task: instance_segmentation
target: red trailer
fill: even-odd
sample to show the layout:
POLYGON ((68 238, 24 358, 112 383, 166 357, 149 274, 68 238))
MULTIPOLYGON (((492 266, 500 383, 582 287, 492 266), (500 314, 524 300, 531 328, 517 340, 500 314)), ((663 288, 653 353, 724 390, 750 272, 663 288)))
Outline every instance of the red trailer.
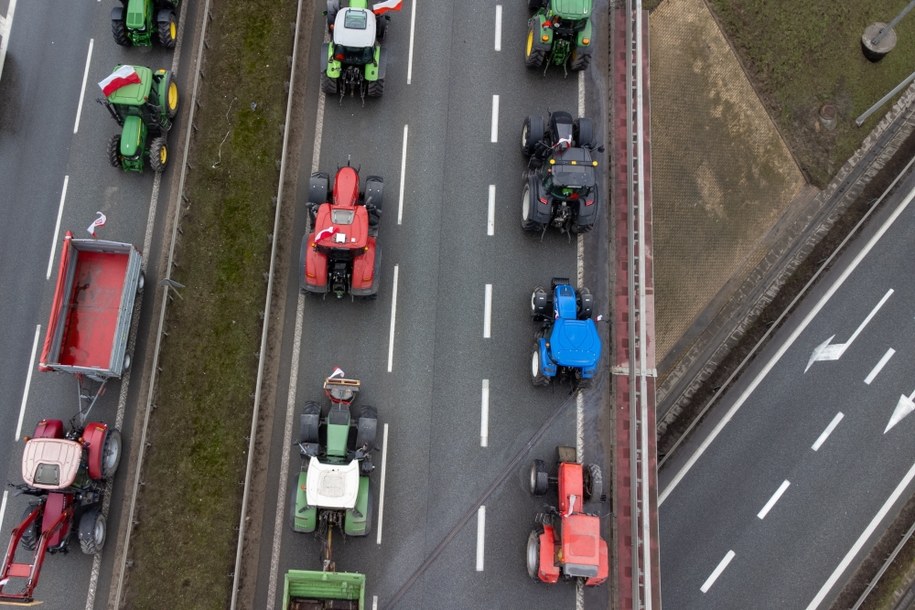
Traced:
POLYGON ((76 239, 69 230, 64 237, 57 281, 46 334, 38 370, 73 373, 79 382, 80 418, 83 422, 109 379, 121 377, 131 363, 127 349, 132 317, 137 294, 143 289, 142 256, 132 244, 93 239, 76 239))

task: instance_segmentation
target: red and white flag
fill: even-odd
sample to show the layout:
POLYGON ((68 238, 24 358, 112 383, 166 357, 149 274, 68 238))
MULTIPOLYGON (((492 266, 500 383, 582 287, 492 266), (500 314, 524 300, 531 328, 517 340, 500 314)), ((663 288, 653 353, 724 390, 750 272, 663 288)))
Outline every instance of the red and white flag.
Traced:
POLYGON ((132 84, 137 84, 142 81, 133 66, 125 65, 120 67, 113 72, 109 76, 98 83, 99 86, 106 97, 123 87, 132 84))
POLYGON ((106 223, 107 219, 106 215, 99 211, 96 212, 98 216, 87 229, 87 230, 94 239, 96 236, 95 232, 96 228, 103 227, 106 223))
POLYGON ((344 372, 341 368, 337 367, 336 367, 332 373, 328 378, 329 379, 333 379, 337 377, 342 378, 346 377, 344 372))
POLYGON ((315 244, 323 239, 333 236, 337 231, 337 226, 330 226, 316 233, 314 240, 315 244))
POLYGON ((372 10, 375 15, 381 15, 390 11, 400 11, 404 0, 384 0, 373 4, 372 10))

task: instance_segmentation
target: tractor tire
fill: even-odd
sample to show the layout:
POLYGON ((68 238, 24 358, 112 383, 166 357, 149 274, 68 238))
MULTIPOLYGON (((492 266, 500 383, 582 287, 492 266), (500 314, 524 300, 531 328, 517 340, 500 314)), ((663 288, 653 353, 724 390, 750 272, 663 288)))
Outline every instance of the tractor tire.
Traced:
POLYGON ((571 71, 581 71, 586 69, 590 65, 591 59, 591 54, 580 54, 578 51, 578 47, 576 46, 571 53, 570 64, 569 66, 571 71))
POLYGON ((111 166, 121 170, 122 164, 120 153, 120 134, 115 134, 110 139, 108 145, 108 155, 111 166))
POLYGON ((521 150, 524 155, 531 156, 535 151, 537 144, 543 140, 545 132, 543 117, 539 116, 529 116, 526 118, 522 128, 521 143, 521 150))
POLYGON ((102 480, 108 480, 112 478, 117 471, 122 451, 122 438, 119 430, 112 428, 106 432, 103 448, 101 463, 101 468, 102 480))
POLYGON ((598 464, 587 464, 583 469, 584 497, 585 501, 596 500, 600 500, 603 493, 603 483, 602 472, 598 464))
POLYGON ((376 16, 376 41, 381 44, 385 39, 388 20, 385 16, 381 15, 376 16))
POLYGON ((96 555, 102 551, 106 537, 106 521, 98 507, 88 511, 82 515, 79 522, 78 535, 81 549, 84 554, 91 555, 96 555))
POLYGON ((532 350, 531 363, 531 381, 534 386, 545 386, 549 385, 550 380, 542 373, 541 368, 539 349, 539 346, 536 342, 532 350))
POLYGON ((571 223, 570 229, 572 233, 583 234, 589 232, 593 229, 594 224, 593 221, 591 223, 584 225, 579 224, 575 222, 571 223))
POLYGON ((575 142, 575 146, 585 148, 592 148, 594 145, 594 133, 592 121, 588 118, 584 117, 580 117, 573 122, 573 137, 575 142))
POLYGON ((314 172, 309 179, 309 195, 308 202, 320 205, 328 201, 329 183, 329 177, 327 173, 323 172, 314 172))
POLYGON ((536 530, 532 530, 529 535, 527 543, 526 560, 527 572, 531 579, 539 581, 540 547, 540 533, 536 530))
POLYGON ((529 486, 530 485, 530 494, 537 496, 545 495, 549 488, 548 473, 545 467, 543 460, 535 459, 531 465, 529 486))
POLYGON ((170 80, 168 88, 166 102, 168 119, 174 119, 178 113, 179 97, 179 90, 177 84, 172 80, 170 80))
POLYGON ((525 184, 522 193, 522 221, 521 225, 523 230, 533 233, 541 232, 544 229, 542 224, 531 219, 534 203, 532 200, 529 184, 525 184))
POLYGON ((356 436, 355 447, 359 448, 365 445, 369 451, 375 448, 375 444, 377 433, 377 410, 372 406, 363 406, 356 418, 356 422, 357 432, 356 436))
POLYGON ((175 48, 177 40, 177 21, 174 12, 170 11, 166 19, 160 20, 158 23, 158 33, 159 41, 163 47, 171 49, 175 48))
POLYGON ((593 296, 590 290, 583 286, 578 292, 577 307, 577 319, 584 320, 591 318, 593 311, 593 296))
POLYGON ((126 25, 123 16, 119 19, 112 19, 111 25, 112 33, 115 42, 120 46, 131 46, 131 42, 127 34, 126 25))
POLYGON ((528 68, 538 68, 542 66, 544 62, 546 54, 545 50, 534 47, 535 37, 535 33, 533 27, 529 28, 525 50, 525 63, 528 68))
POLYGON ((304 406, 300 419, 300 426, 299 441, 302 443, 319 443, 319 432, 321 413, 320 405, 313 401, 307 401, 304 406))
POLYGON ((549 315, 549 306, 550 306, 548 294, 544 288, 538 286, 533 291, 531 297, 531 316, 533 320, 543 319, 549 315))
MULTIPOLYGON (((22 534, 20 541, 20 546, 23 550, 30 551, 36 551, 40 537, 41 515, 40 513, 29 527, 22 534)), ((24 511, 20 523, 26 519, 35 508, 36 504, 29 504, 24 511)))
POLYGON ((339 86, 338 79, 333 79, 327 76, 326 72, 321 74, 321 88, 324 93, 328 95, 337 95, 339 92, 339 86))
POLYGON ((546 0, 528 0, 528 7, 530 11, 535 11, 546 6, 546 0))
POLYGON ((380 78, 375 81, 368 82, 366 90, 367 97, 381 97, 384 92, 384 78, 380 78))
POLYGON ((328 33, 332 34, 332 28, 334 25, 337 13, 339 12, 340 6, 340 0, 327 0, 327 6, 326 10, 327 22, 328 33))
POLYGON ((166 168, 168 160, 168 151, 165 137, 160 136, 153 139, 150 145, 149 156, 150 167, 157 173, 162 173, 166 168))

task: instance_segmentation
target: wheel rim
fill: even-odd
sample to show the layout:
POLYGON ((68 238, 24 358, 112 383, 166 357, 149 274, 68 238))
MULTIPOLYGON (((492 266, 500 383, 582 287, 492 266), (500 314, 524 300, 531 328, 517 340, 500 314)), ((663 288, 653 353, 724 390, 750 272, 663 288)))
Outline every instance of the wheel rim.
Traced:
POLYGON ((171 40, 175 40, 176 39, 177 29, 176 22, 172 21, 169 26, 169 32, 171 40))
POLYGON ((100 516, 96 520, 94 526, 94 540, 97 549, 101 549, 104 545, 106 534, 106 525, 104 517, 100 516))
POLYGON ((104 463, 103 468, 106 475, 110 476, 118 466, 121 450, 121 441, 120 434, 113 430, 109 432, 109 436, 105 444, 104 463))
POLYGON ((532 50, 534 37, 533 30, 529 30, 526 46, 526 57, 530 57, 532 50))
POLYGON ((536 347, 532 354, 531 367, 531 372, 532 378, 537 379, 539 376, 539 353, 536 347))
POLYGON ((168 90, 168 99, 169 109, 173 111, 177 109, 178 103, 178 90, 177 86, 174 82, 170 82, 168 90))
POLYGON ((523 191, 522 198, 522 220, 527 221, 530 217, 531 199, 530 194, 530 190, 528 186, 525 186, 523 191))
POLYGON ((162 166, 166 165, 168 156, 167 147, 163 145, 159 152, 159 161, 162 166))
POLYGON ((529 536, 527 548, 527 561, 526 559, 528 573, 531 578, 535 580, 538 576, 539 569, 539 538, 536 532, 532 532, 529 536))
POLYGON ((521 138, 521 144, 522 150, 526 150, 527 146, 528 136, 529 131, 527 121, 523 126, 521 138))
POLYGON ((530 491, 533 495, 537 487, 536 485, 537 479, 537 468, 536 463, 531 465, 530 474, 530 491))
POLYGON ((536 312, 535 300, 536 296, 536 291, 532 292, 531 299, 531 312, 532 314, 536 312))

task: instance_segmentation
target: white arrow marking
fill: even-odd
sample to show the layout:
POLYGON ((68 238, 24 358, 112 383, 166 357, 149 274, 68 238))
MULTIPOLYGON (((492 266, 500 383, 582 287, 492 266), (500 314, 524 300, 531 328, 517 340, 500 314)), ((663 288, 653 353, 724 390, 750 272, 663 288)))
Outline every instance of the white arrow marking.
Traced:
POLYGON ((915 391, 909 396, 902 395, 901 396, 884 432, 885 434, 895 425, 904 418, 915 410, 915 391))
POLYGON ((838 360, 854 341, 893 293, 894 289, 889 289, 882 299, 868 315, 851 336, 846 343, 838 344, 830 344, 835 335, 832 336, 814 349, 812 354, 805 369, 805 374, 815 361, 825 361, 838 360))

